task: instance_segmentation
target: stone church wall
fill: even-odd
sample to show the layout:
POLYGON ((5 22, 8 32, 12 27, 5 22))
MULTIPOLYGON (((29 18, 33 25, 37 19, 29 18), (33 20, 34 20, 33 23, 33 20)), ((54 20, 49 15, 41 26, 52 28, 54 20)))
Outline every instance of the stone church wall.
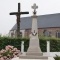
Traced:
MULTIPOLYGON (((38 31, 38 35, 40 36, 44 36, 44 31, 47 30, 45 31, 49 32, 50 36, 52 37, 56 37, 56 33, 59 32, 60 34, 60 28, 59 27, 57 28, 53 27, 55 28, 39 28, 38 31)), ((30 33, 31 33, 31 29, 26 29, 25 32, 25 37, 29 37, 30 33)))
MULTIPOLYGON (((45 35, 45 32, 49 32, 50 35, 49 35, 50 37, 57 37, 58 35, 57 33, 59 33, 59 35, 60 35, 60 28, 58 27, 58 28, 56 28, 54 27, 54 28, 40 28, 38 29, 38 34, 40 38, 40 36, 44 36, 45 35), (57 36, 56 36, 57 35, 57 36)), ((22 33, 22 37, 24 37, 26 38, 29 37, 30 33, 31 33, 31 29, 21 30, 22 33)), ((10 37, 16 37, 16 30, 13 31, 10 31, 10 37)), ((59 37, 60 37, 60 36, 59 37)))

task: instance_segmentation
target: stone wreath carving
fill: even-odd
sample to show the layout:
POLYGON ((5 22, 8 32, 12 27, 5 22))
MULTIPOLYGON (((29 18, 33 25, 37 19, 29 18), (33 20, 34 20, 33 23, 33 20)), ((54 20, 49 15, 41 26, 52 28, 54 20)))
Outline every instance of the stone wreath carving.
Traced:
POLYGON ((37 31, 36 33, 34 29, 34 32, 32 32, 32 35, 35 36, 37 35, 37 31))

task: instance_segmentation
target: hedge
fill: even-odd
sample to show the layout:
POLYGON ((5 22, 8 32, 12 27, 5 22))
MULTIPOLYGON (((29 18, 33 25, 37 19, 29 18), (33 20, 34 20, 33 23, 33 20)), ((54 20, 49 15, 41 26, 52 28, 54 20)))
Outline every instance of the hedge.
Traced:
POLYGON ((57 56, 53 58, 56 60, 60 60, 60 56, 56 55, 57 56))
MULTIPOLYGON (((0 50, 5 48, 6 45, 12 45, 16 47, 21 50, 21 41, 24 41, 24 48, 25 46, 24 51, 28 51, 27 50, 29 46, 29 38, 14 38, 4 37, 0 37, 0 50)), ((48 39, 50 42, 50 51, 53 52, 59 52, 60 50, 60 40, 59 39, 55 39, 47 38, 49 39, 45 38, 40 38, 39 41, 41 49, 43 52, 46 52, 46 45, 47 47, 46 42, 48 39)))

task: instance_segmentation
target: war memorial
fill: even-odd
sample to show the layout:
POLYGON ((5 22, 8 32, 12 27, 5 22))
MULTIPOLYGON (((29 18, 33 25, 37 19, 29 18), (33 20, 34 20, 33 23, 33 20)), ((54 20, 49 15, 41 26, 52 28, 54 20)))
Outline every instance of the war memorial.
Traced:
MULTIPOLYGON (((30 36, 29 47, 27 51, 24 55, 19 55, 21 56, 11 59, 14 60, 54 60, 53 57, 47 56, 43 56, 43 53, 40 48, 39 45, 38 31, 37 21, 37 17, 39 17, 35 14, 37 13, 36 8, 37 10, 38 6, 36 6, 35 2, 33 6, 32 7, 32 8, 34 11, 33 12, 33 16, 31 16, 32 20, 32 27, 30 36)), ((17 15, 17 37, 19 37, 19 34, 20 30, 19 32, 20 28, 18 27, 20 26, 19 22, 20 24, 20 15, 23 14, 28 14, 28 12, 20 12, 20 7, 18 3, 18 12, 14 12, 9 14, 12 15, 17 15)))

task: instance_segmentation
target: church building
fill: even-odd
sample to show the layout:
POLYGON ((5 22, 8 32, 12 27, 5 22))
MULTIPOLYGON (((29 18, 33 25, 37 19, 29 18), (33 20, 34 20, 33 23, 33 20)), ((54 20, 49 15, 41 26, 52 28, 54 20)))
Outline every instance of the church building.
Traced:
MULTIPOLYGON (((47 36, 45 35, 52 37, 56 37, 60 38, 60 13, 58 13, 54 14, 42 15, 37 16, 37 20, 38 28, 38 33, 39 37, 42 36, 47 36)), ((21 18, 20 27, 20 35, 23 37, 29 37, 31 32, 32 22, 32 17, 31 16, 29 17, 23 17, 21 18)), ((12 37, 16 37, 17 24, 15 24, 9 32, 10 36, 12 37)))

